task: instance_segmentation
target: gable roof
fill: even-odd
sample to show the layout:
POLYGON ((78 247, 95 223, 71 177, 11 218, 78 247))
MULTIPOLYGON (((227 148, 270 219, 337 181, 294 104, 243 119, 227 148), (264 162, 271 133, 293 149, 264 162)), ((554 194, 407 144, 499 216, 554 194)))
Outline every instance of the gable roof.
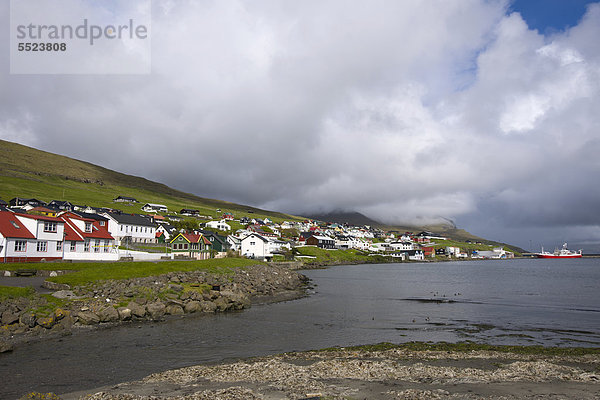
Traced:
POLYGON ((113 236, 108 232, 107 226, 101 227, 98 226, 98 221, 90 218, 85 218, 72 214, 67 213, 60 217, 65 223, 65 240, 77 241, 81 241, 85 239, 103 239, 114 240, 113 236), (73 223, 70 219, 84 221, 87 223, 92 223, 92 232, 84 232, 73 223))
POLYGON ((111 212, 106 212, 105 214, 114 220, 121 224, 136 225, 140 226, 155 227, 156 225, 147 217, 143 216, 139 214, 115 213, 111 212))
POLYGON ((178 237, 183 237, 187 241, 190 243, 197 243, 202 242, 207 245, 211 245, 211 243, 205 236, 201 234, 191 233, 180 233, 174 237, 170 242, 174 242, 178 237))
POLYGON ((0 211, 0 233, 5 237, 16 238, 31 239, 35 239, 35 236, 26 228, 22 222, 17 219, 15 214, 11 212, 5 211, 0 211))

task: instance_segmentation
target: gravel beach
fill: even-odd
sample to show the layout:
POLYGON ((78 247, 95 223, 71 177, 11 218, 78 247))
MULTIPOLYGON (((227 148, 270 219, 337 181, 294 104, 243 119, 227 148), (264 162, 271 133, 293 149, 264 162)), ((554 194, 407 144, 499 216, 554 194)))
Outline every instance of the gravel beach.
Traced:
POLYGON ((65 400, 84 399, 88 400, 213 399, 387 399, 600 399, 600 355, 596 352, 579 355, 564 353, 557 355, 484 350, 456 351, 413 350, 400 346, 381 350, 357 348, 282 354, 275 356, 256 358, 217 365, 201 365, 157 373, 140 380, 84 392, 72 393, 60 397, 65 400))

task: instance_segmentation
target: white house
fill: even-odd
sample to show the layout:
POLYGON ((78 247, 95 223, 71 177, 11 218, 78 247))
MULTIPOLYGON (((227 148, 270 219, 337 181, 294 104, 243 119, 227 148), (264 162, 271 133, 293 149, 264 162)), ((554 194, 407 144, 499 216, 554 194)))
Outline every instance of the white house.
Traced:
POLYGON ((62 259, 64 228, 64 222, 60 218, 21 214, 17 214, 6 211, 0 211, 0 257, 2 262, 34 262, 56 260, 62 259))
POLYGON ((227 242, 230 246, 230 249, 235 252, 240 253, 241 249, 241 239, 237 237, 232 235, 228 235, 227 238, 227 242))
POLYGON ((117 213, 106 213, 100 214, 108 219, 108 232, 114 237, 117 242, 117 245, 130 241, 136 243, 156 243, 156 226, 149 217, 137 214, 117 213))
POLYGON ((166 213, 169 211, 168 210, 167 206, 160 204, 147 203, 142 207, 142 211, 147 212, 161 212, 166 213))
POLYGON ((256 233, 252 233, 241 240, 241 255, 252 258, 261 259, 270 259, 273 255, 271 252, 271 246, 270 241, 266 238, 256 233))
POLYGON ((119 258, 118 248, 115 240, 108 230, 108 225, 106 221, 83 217, 73 213, 65 213, 59 217, 65 222, 65 230, 63 252, 63 259, 77 261, 117 261, 119 258))
POLYGON ((390 242, 390 247, 394 250, 398 250, 402 251, 413 250, 415 245, 411 242, 392 242, 391 244, 390 242))
POLYGON ((206 227, 219 230, 222 231, 228 231, 232 230, 230 225, 226 223, 226 220, 221 220, 219 221, 210 221, 205 224, 206 227))

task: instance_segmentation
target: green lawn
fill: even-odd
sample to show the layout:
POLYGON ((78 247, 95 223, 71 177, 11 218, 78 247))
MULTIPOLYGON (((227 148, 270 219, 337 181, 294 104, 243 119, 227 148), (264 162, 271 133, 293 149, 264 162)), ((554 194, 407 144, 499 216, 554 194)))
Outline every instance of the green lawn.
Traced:
POLYGON ((22 297, 29 297, 33 295, 36 291, 31 287, 16 287, 0 286, 0 301, 6 299, 10 299, 22 297))
POLYGON ((242 258, 223 258, 215 259, 192 261, 135 262, 89 263, 54 263, 24 264, 5 264, 3 268, 9 270, 28 269, 51 270, 71 270, 75 272, 47 279, 50 281, 67 284, 73 286, 79 286, 102 280, 117 280, 160 275, 172 272, 184 272, 200 270, 212 273, 228 274, 235 268, 240 268, 261 262, 242 258))
POLYGON ((310 246, 296 248, 300 256, 311 256, 316 257, 316 262, 325 263, 362 263, 385 262, 389 262, 389 260, 380 256, 369 256, 365 253, 355 249, 341 250, 328 250, 310 246))

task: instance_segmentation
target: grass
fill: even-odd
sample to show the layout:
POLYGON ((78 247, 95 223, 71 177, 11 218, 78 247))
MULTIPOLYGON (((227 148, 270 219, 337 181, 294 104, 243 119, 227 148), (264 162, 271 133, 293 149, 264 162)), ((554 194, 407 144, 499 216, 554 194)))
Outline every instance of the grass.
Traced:
POLYGON ((261 263, 257 261, 251 261, 241 258, 223 258, 215 259, 192 261, 135 262, 87 263, 50 263, 28 264, 7 264, 2 268, 13 270, 21 269, 26 267, 44 270, 70 270, 75 272, 51 278, 47 280, 72 286, 82 286, 91 283, 104 280, 118 280, 161 275, 173 272, 184 272, 200 270, 213 273, 227 274, 233 272, 233 268, 242 268, 251 264, 261 263))
MULTIPOLYGON (((417 351, 471 352, 472 351, 493 351, 505 353, 531 355, 556 356, 579 356, 591 354, 600 354, 600 348, 586 348, 582 347, 568 348, 533 346, 518 346, 496 345, 479 344, 470 342, 451 343, 443 342, 436 343, 416 342, 412 342, 401 344, 395 344, 384 342, 379 344, 345 347, 342 349, 353 351, 383 351, 395 349, 417 351)), ((338 351, 343 348, 337 347, 318 350, 326 352, 331 351, 338 351)))
POLYGON ((37 198, 44 201, 59 200, 68 200, 75 204, 114 208, 131 213, 140 213, 143 203, 154 203, 165 204, 171 212, 185 208, 198 209, 201 214, 220 219, 223 212, 231 212, 237 218, 244 216, 266 217, 279 222, 286 220, 302 220, 302 218, 224 201, 200 197, 173 189, 165 185, 142 178, 124 174, 85 162, 38 150, 15 143, 0 140, 0 198, 7 201, 14 197, 37 198), (130 205, 111 202, 114 198, 120 195, 136 198, 141 204, 130 205))
POLYGON ((16 287, 0 286, 0 301, 8 299, 20 298, 21 297, 30 297, 35 294, 35 290, 31 287, 16 287))
MULTIPOLYGON (((313 262, 320 263, 334 264, 337 263, 361 263, 390 262, 389 259, 381 256, 369 256, 363 252, 354 249, 342 250, 329 250, 311 246, 297 247, 299 255, 317 257, 313 262)), ((306 263, 311 263, 308 259, 306 263)))

